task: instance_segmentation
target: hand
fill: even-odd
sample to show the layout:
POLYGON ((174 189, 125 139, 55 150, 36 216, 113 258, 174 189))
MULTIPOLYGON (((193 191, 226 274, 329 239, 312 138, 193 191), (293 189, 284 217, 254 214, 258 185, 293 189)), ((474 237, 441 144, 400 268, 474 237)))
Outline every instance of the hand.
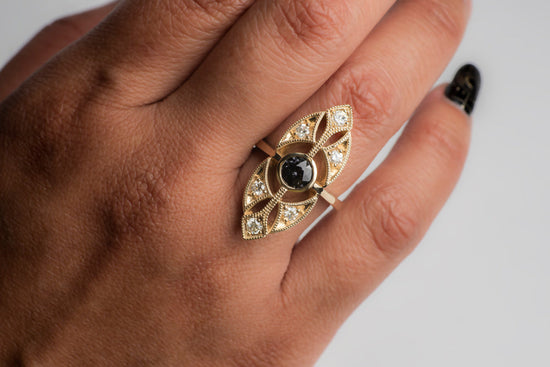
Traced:
MULTIPOLYGON (((343 321, 418 243, 458 179, 467 152, 470 124, 468 115, 443 95, 444 87, 437 88, 417 107, 453 54, 463 34, 471 4, 461 0, 295 0, 133 0, 111 5, 59 21, 40 33, 0 74, 0 234, 0 360, 3 365, 80 366, 172 365, 177 366, 312 366, 343 321), (301 226, 257 241, 242 241, 240 225, 242 192, 251 173, 264 156, 250 148, 262 137, 275 144, 289 124, 306 115, 345 102, 355 107, 354 148, 343 175, 331 185, 331 191, 340 195, 361 175, 384 144, 419 107, 388 159, 350 194, 340 211, 333 211, 298 244, 300 233, 327 208, 321 202, 301 226)), ((460 97, 460 85, 448 95, 460 97)))

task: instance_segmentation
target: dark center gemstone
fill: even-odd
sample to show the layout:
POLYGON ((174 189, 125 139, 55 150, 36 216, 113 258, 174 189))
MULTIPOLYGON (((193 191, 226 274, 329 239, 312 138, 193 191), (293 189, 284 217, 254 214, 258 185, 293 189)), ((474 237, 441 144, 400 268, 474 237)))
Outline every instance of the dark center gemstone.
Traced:
POLYGON ((315 178, 314 177, 315 172, 311 162, 305 155, 296 155, 292 154, 283 158, 281 162, 280 174, 281 178, 288 187, 292 189, 299 190, 303 189, 309 186, 315 178))

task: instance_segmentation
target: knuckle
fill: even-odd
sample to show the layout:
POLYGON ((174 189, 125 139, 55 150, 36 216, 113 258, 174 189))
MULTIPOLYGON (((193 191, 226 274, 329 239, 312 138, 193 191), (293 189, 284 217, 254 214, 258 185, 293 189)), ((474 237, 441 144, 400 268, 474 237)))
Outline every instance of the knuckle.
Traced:
POLYGON ((467 3, 466 1, 457 1, 425 0, 423 14, 424 12, 427 22, 438 36, 445 35, 458 42, 462 37, 466 25, 467 3))
POLYGON ((382 130, 385 122, 395 116, 397 109, 397 100, 394 93, 393 82, 387 74, 366 70, 366 71, 356 67, 348 67, 340 70, 338 75, 335 79, 335 85, 330 87, 331 92, 336 94, 335 99, 339 101, 346 101, 354 106, 354 112, 361 123, 354 126, 354 131, 370 141, 379 137, 383 134, 382 130))
POLYGON ((426 146, 432 147, 437 155, 444 158, 448 161, 463 161, 467 153, 469 142, 468 135, 464 130, 464 124, 454 124, 449 121, 435 119, 430 121, 425 130, 424 139, 426 139, 426 146))
POLYGON ((350 9, 346 1, 290 0, 279 2, 276 3, 275 27, 279 36, 294 49, 298 46, 304 45, 314 50, 327 49, 327 47, 322 45, 334 42, 341 39, 345 33, 346 19, 350 13, 350 9))
POLYGON ((87 127, 76 114, 75 109, 71 102, 44 100, 37 100, 35 96, 31 96, 25 103, 20 100, 14 101, 13 105, 1 119, 6 121, 5 127, 12 131, 12 140, 17 142, 21 150, 18 156, 27 174, 34 179, 39 179, 46 184, 53 184, 63 177, 68 177, 78 165, 88 148, 87 142, 83 137, 89 134, 87 127))
POLYGON ((373 218, 368 223, 371 239, 376 247, 384 254, 391 255, 398 253, 408 246, 417 235, 419 230, 420 219, 415 214, 417 204, 410 199, 402 186, 398 185, 393 185, 377 189, 371 194, 362 207, 365 212, 365 218, 373 218))

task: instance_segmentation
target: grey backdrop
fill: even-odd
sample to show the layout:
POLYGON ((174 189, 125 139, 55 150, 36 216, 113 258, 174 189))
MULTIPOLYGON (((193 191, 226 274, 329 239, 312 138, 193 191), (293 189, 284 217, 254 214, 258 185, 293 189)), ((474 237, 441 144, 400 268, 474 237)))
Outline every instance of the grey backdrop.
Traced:
MULTIPOLYGON (((550 2, 543 0, 475 0, 472 20, 464 42, 441 80, 449 80, 458 65, 471 60, 481 68, 484 78, 483 89, 475 115, 472 148, 462 179, 450 200, 417 250, 354 314, 342 328, 319 362, 318 366, 550 366, 550 242, 549 238, 550 216, 550 159, 548 106, 550 102, 550 2)), ((56 17, 103 3, 99 0, 1 0, 0 5, 0 63, 4 63, 34 33, 56 17)))

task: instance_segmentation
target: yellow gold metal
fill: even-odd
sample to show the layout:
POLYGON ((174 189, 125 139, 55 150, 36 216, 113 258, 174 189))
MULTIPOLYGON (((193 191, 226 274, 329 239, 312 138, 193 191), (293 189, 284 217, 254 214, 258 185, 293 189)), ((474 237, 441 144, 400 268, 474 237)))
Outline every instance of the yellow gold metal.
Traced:
POLYGON ((294 123, 283 135, 275 149, 263 140, 257 143, 256 147, 269 155, 255 170, 246 186, 243 198, 243 215, 241 223, 243 238, 248 240, 264 238, 269 234, 286 230, 300 223, 312 211, 320 196, 337 210, 342 203, 326 189, 341 173, 349 158, 351 147, 353 120, 352 106, 342 105, 309 115, 294 123), (302 156, 310 162, 314 173, 312 182, 305 188, 300 190, 288 186, 281 177, 281 162, 289 155, 302 156), (303 199, 296 200, 291 193, 305 195, 303 199))
POLYGON ((262 140, 257 143, 256 142, 256 147, 263 151, 265 153, 269 156, 275 156, 276 152, 274 148, 271 147, 268 143, 263 140, 262 140))
POLYGON ((323 189, 320 193, 319 195, 332 206, 333 206, 334 209, 338 210, 341 208, 342 202, 337 198, 330 193, 325 189, 323 189))

